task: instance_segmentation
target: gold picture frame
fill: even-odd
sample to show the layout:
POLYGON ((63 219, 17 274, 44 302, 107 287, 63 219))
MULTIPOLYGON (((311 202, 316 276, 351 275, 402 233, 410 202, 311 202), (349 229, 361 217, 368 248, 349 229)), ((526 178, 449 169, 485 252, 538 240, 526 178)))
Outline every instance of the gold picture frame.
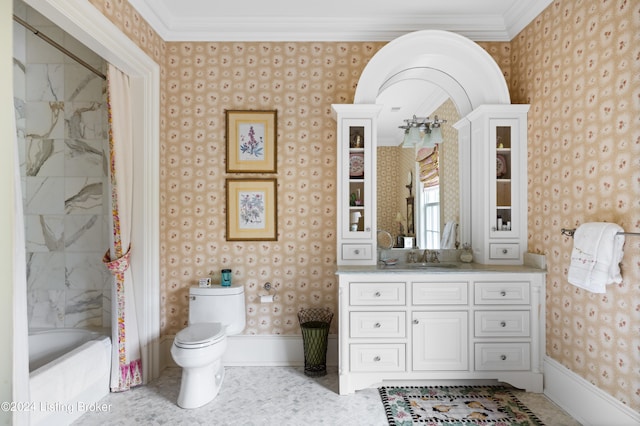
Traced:
POLYGON ((262 111, 242 110, 226 110, 225 114, 226 134, 226 173, 277 173, 277 110, 262 111))
POLYGON ((240 178, 236 179, 226 179, 226 241, 277 241, 277 180, 273 178, 263 179, 240 178))

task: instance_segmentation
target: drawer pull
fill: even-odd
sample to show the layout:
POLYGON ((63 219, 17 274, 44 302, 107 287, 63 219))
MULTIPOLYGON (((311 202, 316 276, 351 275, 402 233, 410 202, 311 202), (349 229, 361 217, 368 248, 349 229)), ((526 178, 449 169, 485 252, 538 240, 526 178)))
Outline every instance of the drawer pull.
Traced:
POLYGON ((376 328, 380 328, 381 326, 381 324, 379 323, 375 323, 374 327, 376 328))
POLYGON ((506 296, 507 292, 506 294, 506 291, 502 290, 500 293, 500 294, 502 297, 506 296))
POLYGON ((381 294, 378 290, 375 294, 374 292, 374 296, 376 297, 380 297, 381 295, 381 294))
POLYGON ((508 252, 508 250, 507 249, 503 249, 502 252, 502 253, 506 255, 508 252))
POLYGON ((414 319, 413 322, 413 324, 419 324, 419 320, 418 319, 414 319))
POLYGON ((503 355, 500 356, 500 359, 504 361, 505 360, 507 359, 507 356, 503 354, 503 355))
POLYGON ((375 356, 373 359, 374 362, 378 362, 382 360, 381 359, 380 356, 375 356))
POLYGON ((360 250, 359 249, 355 249, 357 250, 354 250, 354 254, 359 255, 360 254, 360 250))
POLYGON ((500 326, 504 328, 505 326, 506 328, 506 322, 504 321, 503 320, 500 324, 500 326))

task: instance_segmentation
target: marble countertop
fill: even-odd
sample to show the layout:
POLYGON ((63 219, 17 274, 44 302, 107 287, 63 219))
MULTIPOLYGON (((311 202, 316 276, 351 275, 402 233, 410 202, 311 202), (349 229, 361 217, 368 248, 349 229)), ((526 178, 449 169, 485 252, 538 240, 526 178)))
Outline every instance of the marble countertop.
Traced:
POLYGON ((408 264, 404 263, 391 266, 387 266, 381 263, 377 265, 365 266, 338 266, 336 274, 370 273, 375 274, 383 273, 402 274, 447 274, 470 273, 493 273, 497 272, 504 273, 546 273, 546 269, 529 265, 489 265, 473 263, 451 262, 443 262, 440 264, 436 263, 422 264, 408 264))

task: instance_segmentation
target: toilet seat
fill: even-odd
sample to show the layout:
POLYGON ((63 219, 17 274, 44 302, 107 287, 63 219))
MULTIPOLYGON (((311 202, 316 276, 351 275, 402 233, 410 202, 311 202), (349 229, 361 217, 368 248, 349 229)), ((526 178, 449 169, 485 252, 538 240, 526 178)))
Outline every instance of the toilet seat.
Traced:
POLYGON ((226 335, 222 324, 218 323, 195 323, 197 324, 192 324, 177 333, 174 340, 174 345, 180 348, 189 349, 195 349, 210 346, 224 339, 226 335))

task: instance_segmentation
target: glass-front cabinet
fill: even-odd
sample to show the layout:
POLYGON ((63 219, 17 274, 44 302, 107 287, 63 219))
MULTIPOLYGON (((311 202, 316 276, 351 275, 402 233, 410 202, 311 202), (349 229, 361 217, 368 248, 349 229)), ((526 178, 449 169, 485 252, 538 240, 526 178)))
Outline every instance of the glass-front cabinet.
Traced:
POLYGON ((472 219, 472 244, 474 251, 474 258, 478 263, 497 264, 522 264, 527 245, 527 117, 529 105, 482 105, 472 112, 466 118, 471 130, 471 150, 473 159, 471 193, 473 210, 472 219))
POLYGON ((332 108, 337 124, 337 242, 337 261, 339 265, 368 265, 376 263, 375 225, 376 221, 375 175, 376 135, 376 118, 380 110, 380 105, 334 104, 332 108))

